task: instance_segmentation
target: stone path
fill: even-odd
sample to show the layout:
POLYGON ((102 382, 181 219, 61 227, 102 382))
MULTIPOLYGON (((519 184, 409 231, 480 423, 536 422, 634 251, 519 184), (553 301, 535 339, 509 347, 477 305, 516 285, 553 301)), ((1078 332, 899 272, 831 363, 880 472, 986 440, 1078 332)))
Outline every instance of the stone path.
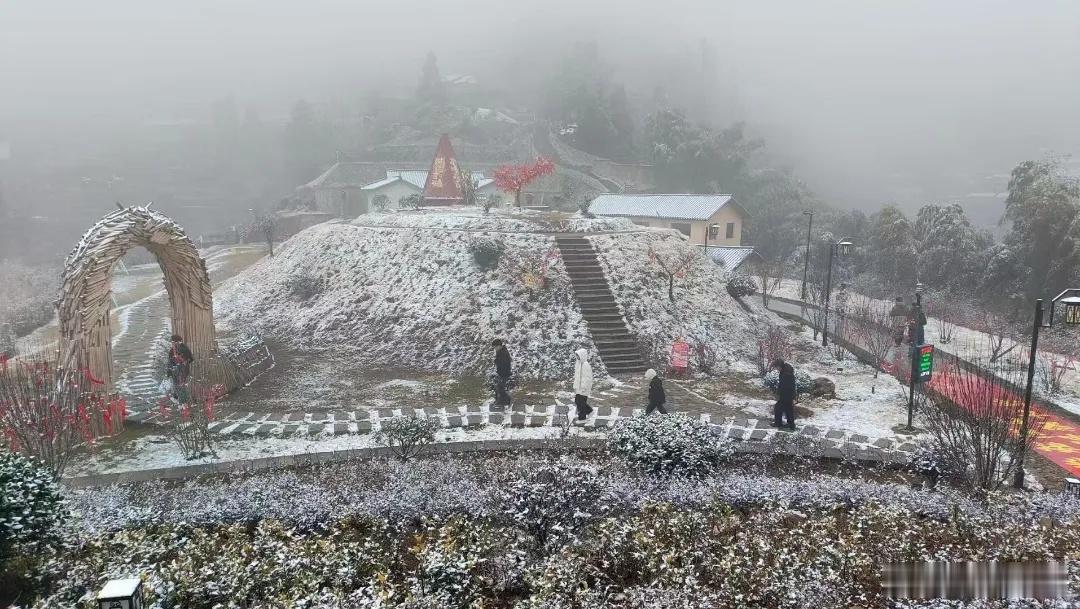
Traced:
MULTIPOLYGON (((532 427, 561 427, 569 424, 569 415, 573 410, 573 403, 557 399, 550 405, 518 405, 502 408, 490 404, 456 407, 346 409, 320 412, 284 412, 274 413, 243 411, 230 412, 210 424, 211 431, 222 436, 241 437, 286 438, 298 437, 311 438, 378 432, 384 422, 398 417, 411 416, 437 419, 443 428, 479 428, 493 426, 517 428, 532 427)), ((767 445, 787 442, 803 445, 800 454, 816 451, 826 457, 898 461, 906 461, 916 445, 909 443, 899 443, 889 438, 873 438, 840 429, 803 424, 794 432, 773 429, 769 420, 706 412, 695 415, 709 424, 717 435, 752 444, 760 442, 764 451, 767 445)), ((596 431, 609 428, 620 420, 645 414, 643 408, 624 405, 642 395, 642 387, 637 383, 623 383, 590 398, 595 410, 581 425, 585 430, 596 431)), ((132 414, 131 421, 152 421, 151 413, 132 414)))

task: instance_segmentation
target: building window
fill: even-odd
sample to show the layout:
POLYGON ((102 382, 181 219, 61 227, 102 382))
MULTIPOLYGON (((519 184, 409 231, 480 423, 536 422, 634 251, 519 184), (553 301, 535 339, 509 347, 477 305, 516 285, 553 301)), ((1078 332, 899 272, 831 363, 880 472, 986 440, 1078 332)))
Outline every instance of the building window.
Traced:
POLYGON ((726 238, 730 239, 735 237, 735 222, 730 222, 726 224, 726 238))
POLYGON ((685 235, 689 237, 691 234, 691 224, 687 223, 671 223, 669 228, 675 229, 685 235))
POLYGON ((717 239, 719 232, 719 226, 714 224, 709 226, 709 232, 708 239, 717 239))

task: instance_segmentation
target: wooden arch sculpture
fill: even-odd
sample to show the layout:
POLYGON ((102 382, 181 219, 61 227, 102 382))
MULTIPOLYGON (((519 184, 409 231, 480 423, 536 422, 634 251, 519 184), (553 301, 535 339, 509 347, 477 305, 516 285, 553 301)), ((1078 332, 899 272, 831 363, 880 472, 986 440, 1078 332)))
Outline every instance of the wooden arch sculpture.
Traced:
POLYGON ((66 259, 61 281, 58 309, 60 332, 60 362, 87 372, 96 390, 113 393, 110 310, 112 273, 115 265, 132 247, 141 246, 153 253, 164 274, 164 284, 170 301, 172 333, 182 335, 198 361, 208 359, 215 349, 215 334, 212 305, 212 291, 205 263, 194 244, 179 225, 166 216, 146 207, 125 207, 106 215, 87 231, 66 259))

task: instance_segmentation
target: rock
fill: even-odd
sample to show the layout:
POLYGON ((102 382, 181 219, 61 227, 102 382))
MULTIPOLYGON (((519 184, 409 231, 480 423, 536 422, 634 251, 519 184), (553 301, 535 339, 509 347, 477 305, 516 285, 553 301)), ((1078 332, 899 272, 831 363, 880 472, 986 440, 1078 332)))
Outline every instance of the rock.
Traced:
POLYGON ((818 377, 813 380, 812 386, 808 393, 813 397, 828 399, 834 399, 836 396, 835 389, 836 391, 835 383, 831 380, 825 377, 818 377))

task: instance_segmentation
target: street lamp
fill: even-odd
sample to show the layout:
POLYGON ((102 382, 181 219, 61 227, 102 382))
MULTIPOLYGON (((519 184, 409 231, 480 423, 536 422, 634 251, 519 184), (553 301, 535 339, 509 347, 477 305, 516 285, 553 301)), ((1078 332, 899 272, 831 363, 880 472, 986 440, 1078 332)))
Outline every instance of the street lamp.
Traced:
POLYGON ((708 252, 707 250, 711 231, 712 232, 715 228, 718 232, 720 224, 714 223, 705 226, 705 239, 704 243, 706 256, 708 252))
POLYGON ((1064 307, 1063 316, 1064 323, 1068 325, 1080 325, 1080 289, 1066 289, 1051 300, 1049 321, 1043 325, 1043 299, 1037 299, 1035 303, 1035 314, 1024 398, 1024 406, 1020 437, 1020 444, 1018 460, 1018 468, 1014 478, 1014 487, 1022 490, 1024 482, 1024 463, 1028 440, 1030 408, 1036 362, 1036 355, 1040 330, 1044 328, 1051 328, 1054 322, 1056 305, 1060 303, 1064 307))
POLYGON ((802 282, 801 294, 801 298, 805 303, 807 296, 807 285, 808 271, 811 249, 811 235, 814 212, 811 210, 805 210, 801 213, 809 218, 808 223, 806 249, 804 259, 804 274, 802 282))
POLYGON ((830 244, 829 253, 827 278, 824 308, 824 321, 822 331, 822 345, 828 347, 828 326, 829 304, 831 293, 831 280, 833 263, 835 255, 847 256, 850 253, 853 243, 844 238, 834 243, 830 244))

